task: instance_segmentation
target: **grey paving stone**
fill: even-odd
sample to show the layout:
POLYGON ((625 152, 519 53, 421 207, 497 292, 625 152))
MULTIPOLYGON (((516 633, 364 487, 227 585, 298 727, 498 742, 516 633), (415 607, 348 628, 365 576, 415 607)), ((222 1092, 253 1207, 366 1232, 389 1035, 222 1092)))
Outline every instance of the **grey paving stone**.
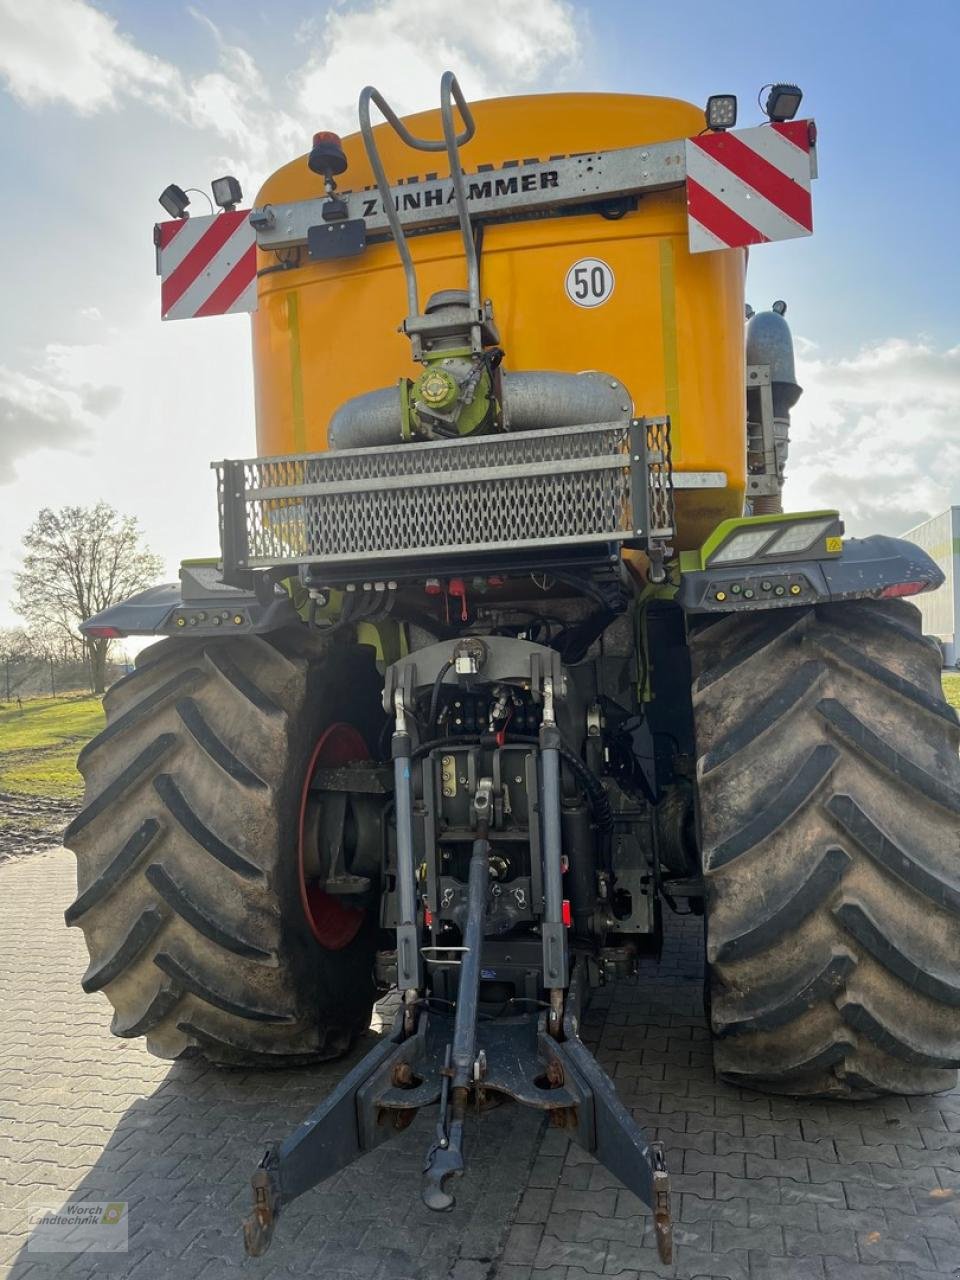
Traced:
POLYGON ((488 1261, 471 1261, 460 1259, 454 1263, 452 1269, 448 1272, 449 1280, 486 1280, 490 1269, 488 1261))
POLYGON ((537 1254, 543 1232, 542 1224, 518 1224, 511 1228, 506 1240, 502 1256, 505 1262, 515 1264, 532 1264, 537 1254))
POLYGON ((747 1136, 743 1135, 723 1133, 716 1133, 714 1136, 716 1152, 721 1156, 733 1153, 751 1154, 769 1158, 773 1158, 775 1154, 774 1137, 770 1135, 747 1136))
POLYGON ((781 1200, 785 1204, 796 1204, 800 1203, 834 1205, 841 1208, 850 1200, 850 1185, 839 1182, 829 1182, 809 1183, 791 1179, 782 1179, 780 1183, 781 1200))
POLYGON ((785 1254, 783 1229, 778 1225, 770 1224, 763 1226, 750 1225, 746 1226, 736 1226, 728 1222, 714 1221, 713 1225, 712 1246, 714 1252, 724 1253, 736 1250, 747 1250, 756 1249, 765 1253, 780 1255, 785 1254))
POLYGON ((534 1223, 543 1222, 549 1214, 554 1193, 551 1189, 530 1187, 524 1192, 516 1214, 516 1222, 521 1223, 534 1223))
POLYGON ((703 1172, 723 1173, 736 1177, 744 1177, 745 1155, 736 1152, 725 1155, 710 1153, 704 1153, 695 1149, 689 1149, 684 1152, 683 1161, 683 1174, 695 1174, 703 1172))
POLYGON ((674 1265, 674 1274, 684 1280, 699 1280, 706 1276, 720 1280, 749 1280, 749 1265, 748 1256, 745 1251, 720 1254, 691 1248, 684 1248, 682 1255, 678 1252, 674 1265))
POLYGON ((721 1200, 734 1198, 756 1200, 768 1203, 781 1203, 781 1193, 779 1180, 775 1177, 753 1178, 737 1178, 724 1174, 717 1174, 716 1179, 716 1199, 721 1200))
POLYGON ((697 922, 668 918, 663 960, 642 959, 640 980, 601 990, 586 1017, 586 1038, 601 1042, 623 1100, 651 1136, 663 1139, 674 1188, 676 1263, 669 1269, 658 1264, 649 1210, 562 1131, 543 1128, 540 1117, 508 1105, 471 1124, 468 1175, 457 1187, 458 1206, 440 1219, 418 1202, 419 1168, 434 1118, 424 1114, 410 1130, 287 1209, 267 1259, 246 1263, 235 1228, 247 1205, 247 1181, 267 1139, 287 1134, 357 1058, 307 1071, 221 1073, 200 1063, 170 1064, 151 1059, 137 1042, 119 1042, 107 1035, 108 1005, 82 995, 77 984, 86 962, 78 933, 64 930, 58 913, 73 894, 71 857, 53 854, 0 868, 0 992, 6 974, 14 979, 0 1051, 0 1280, 217 1280, 226 1274, 273 1280, 322 1275, 325 1280, 583 1280, 603 1274, 626 1280, 712 1276, 724 1280, 951 1280, 960 1256, 960 1093, 928 1099, 891 1098, 864 1106, 778 1098, 729 1086, 713 1078, 698 1000, 702 943, 697 922), (131 1200, 131 1255, 95 1269, 76 1259, 38 1264, 24 1249, 11 1215, 42 1194, 72 1195, 79 1187, 95 1197, 131 1200))
POLYGON ((954 1277, 960 1268, 960 1253, 957 1249, 955 1242, 937 1239, 933 1238, 927 1241, 937 1267, 945 1271, 949 1271, 954 1277))
MULTIPOLYGON (((577 1266, 592 1275, 602 1274, 608 1250, 607 1242, 594 1242, 562 1241, 550 1236, 545 1235, 542 1239, 533 1265, 535 1270, 553 1266, 577 1266)), ((609 1247, 618 1247, 620 1242, 614 1242, 609 1247)))
POLYGON ((562 1214, 551 1213, 542 1225, 543 1233, 564 1241, 575 1241, 582 1238, 580 1229, 583 1215, 580 1211, 567 1212, 562 1214))
POLYGON ((859 1257, 856 1235, 851 1231, 836 1230, 828 1232, 814 1232, 801 1228, 785 1227, 784 1234, 787 1255, 796 1256, 834 1256, 858 1261, 859 1257))
POLYGON ((749 1137, 760 1135, 776 1137, 789 1137, 800 1141, 803 1133, 801 1119, 787 1119, 773 1118, 763 1114, 756 1114, 746 1111, 743 1116, 743 1132, 749 1137))
POLYGON ((833 1140, 825 1138, 814 1140, 798 1140, 792 1137, 784 1136, 777 1136, 774 1141, 776 1157, 780 1159, 811 1158, 826 1162, 837 1162, 838 1156, 833 1140))
POLYGON ((896 1263, 876 1265, 853 1263, 838 1257, 825 1257, 824 1261, 827 1280, 911 1280, 896 1263))
POLYGON ((566 1213, 576 1211, 589 1211, 603 1216, 611 1217, 615 1214, 618 1186, 613 1186, 600 1190, 580 1190, 564 1186, 560 1186, 555 1194, 552 1206, 552 1213, 566 1213))
POLYGON ((750 1280, 824 1280, 825 1273, 823 1259, 818 1257, 802 1259, 768 1255, 758 1250, 749 1250, 748 1255, 750 1280))
POLYGON ((836 1141, 836 1148, 839 1159, 846 1165, 860 1161, 866 1161, 872 1163, 880 1163, 900 1168, 901 1162, 897 1147, 890 1142, 886 1145, 868 1144, 838 1137, 836 1141))
POLYGON ((788 1178, 803 1182, 807 1181, 808 1174, 807 1159, 800 1157, 787 1159, 778 1157, 773 1159, 748 1154, 745 1158, 746 1176, 749 1179, 768 1177, 788 1178))
POLYGON ((746 1200, 739 1199, 717 1200, 704 1200, 694 1195, 685 1194, 680 1197, 679 1213, 675 1209, 675 1217, 680 1222, 693 1224, 714 1221, 723 1221, 738 1226, 747 1226, 750 1215, 750 1206, 746 1200))
POLYGON ((778 1204, 768 1204, 748 1201, 748 1214, 747 1225, 751 1227, 776 1226, 782 1228, 790 1227, 817 1230, 819 1226, 817 1216, 818 1206, 808 1202, 801 1201, 794 1203, 785 1201, 778 1204))
POLYGON ((886 1208, 884 1211, 889 1229, 894 1235, 905 1236, 916 1234, 931 1238, 941 1238, 955 1243, 960 1258, 960 1215, 954 1205, 953 1211, 936 1213, 917 1211, 910 1212, 897 1208, 886 1208))
POLYGON ((900 1209, 914 1197, 913 1204, 917 1193, 912 1189, 907 1190, 886 1186, 879 1186, 875 1183, 848 1182, 843 1185, 842 1190, 848 1207, 852 1210, 875 1208, 884 1209, 900 1209))
POLYGON ((924 1267, 933 1267, 936 1263, 936 1251, 942 1244, 944 1253, 949 1253, 955 1266, 960 1268, 960 1252, 955 1241, 942 1241, 930 1242, 916 1232, 906 1235, 896 1235, 879 1231, 857 1233, 857 1241, 861 1259, 867 1263, 898 1263, 924 1267))

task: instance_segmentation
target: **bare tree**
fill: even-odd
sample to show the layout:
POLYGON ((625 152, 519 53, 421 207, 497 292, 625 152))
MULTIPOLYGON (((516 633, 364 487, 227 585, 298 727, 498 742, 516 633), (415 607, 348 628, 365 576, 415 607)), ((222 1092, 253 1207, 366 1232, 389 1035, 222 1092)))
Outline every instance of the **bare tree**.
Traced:
POLYGON ((0 694, 8 703, 15 695, 19 687, 31 672, 31 648, 29 639, 22 629, 3 628, 0 632, 0 660, 2 683, 0 687, 0 694))
POLYGON ((59 638, 66 648, 82 645, 89 658, 94 693, 103 693, 110 639, 78 636, 79 623, 153 583, 162 570, 162 560, 145 548, 136 518, 122 515, 103 501, 92 508, 68 506, 57 512, 44 507, 24 536, 23 570, 16 575, 17 602, 15 607, 36 632, 59 638))

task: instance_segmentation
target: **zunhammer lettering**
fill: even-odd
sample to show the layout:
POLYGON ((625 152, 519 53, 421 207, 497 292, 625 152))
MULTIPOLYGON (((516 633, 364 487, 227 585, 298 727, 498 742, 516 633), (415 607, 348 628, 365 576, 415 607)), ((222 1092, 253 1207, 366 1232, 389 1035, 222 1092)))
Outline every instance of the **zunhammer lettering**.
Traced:
MULTIPOLYGON (((520 193, 558 188, 560 174, 555 170, 547 170, 539 173, 519 174, 512 177, 469 181, 467 188, 467 201, 487 201, 516 195, 520 193)), ((394 205, 398 212, 442 207, 455 201, 455 195, 452 188, 443 183, 417 191, 399 191, 394 194, 394 205)), ((382 204, 377 197, 364 198, 362 214, 364 218, 374 217, 382 212, 382 204)))

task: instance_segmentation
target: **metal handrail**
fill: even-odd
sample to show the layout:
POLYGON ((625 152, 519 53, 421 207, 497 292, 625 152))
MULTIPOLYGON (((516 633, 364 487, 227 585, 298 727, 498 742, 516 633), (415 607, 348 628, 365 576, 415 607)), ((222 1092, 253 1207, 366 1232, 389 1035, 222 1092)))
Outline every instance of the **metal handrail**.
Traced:
POLYGON ((370 104, 374 104, 404 143, 412 149, 428 152, 446 151, 450 165, 463 243, 468 269, 468 287, 471 309, 476 313, 480 308, 479 267, 467 203, 459 148, 471 140, 475 132, 475 122, 454 73, 448 70, 441 78, 441 115, 444 138, 440 140, 418 138, 411 133, 375 87, 367 86, 361 91, 358 107, 361 133, 387 219, 404 269, 410 317, 420 316, 417 278, 413 262, 375 139, 370 117, 370 104), (454 101, 464 126, 457 134, 453 114, 454 101))

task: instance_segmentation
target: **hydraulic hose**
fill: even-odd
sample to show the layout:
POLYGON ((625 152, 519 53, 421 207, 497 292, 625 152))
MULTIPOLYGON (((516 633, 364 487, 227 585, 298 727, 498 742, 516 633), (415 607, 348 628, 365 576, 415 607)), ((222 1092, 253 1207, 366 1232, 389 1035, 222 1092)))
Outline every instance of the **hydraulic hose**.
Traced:
POLYGON ((448 659, 440 668, 434 682, 431 694, 427 725, 427 733, 435 730, 439 706, 439 702, 442 684, 446 675, 453 666, 453 659, 448 659))

